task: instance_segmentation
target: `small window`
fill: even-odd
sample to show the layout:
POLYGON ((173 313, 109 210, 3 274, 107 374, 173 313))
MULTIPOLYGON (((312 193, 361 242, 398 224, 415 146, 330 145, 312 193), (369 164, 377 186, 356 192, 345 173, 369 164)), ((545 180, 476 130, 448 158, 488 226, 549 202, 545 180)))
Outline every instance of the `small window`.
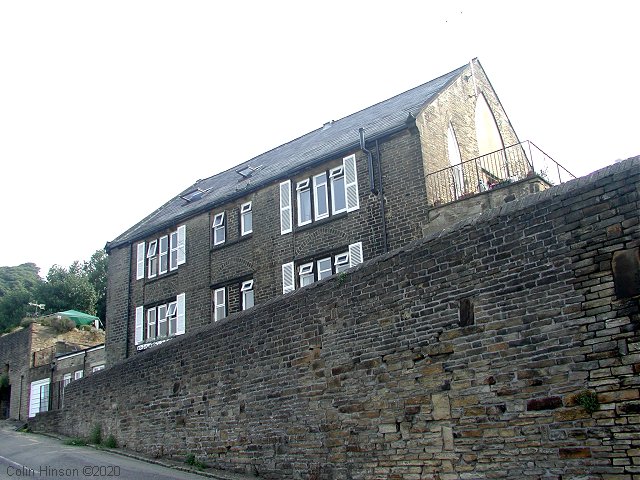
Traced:
POLYGON ((332 258, 328 257, 320 260, 317 262, 318 274, 318 281, 328 277, 332 275, 332 258))
POLYGON ((168 324, 169 336, 176 334, 177 328, 177 302, 172 302, 168 304, 167 311, 167 322, 168 324))
POLYGON ((346 270, 350 268, 349 259, 349 254, 348 252, 337 255, 335 258, 335 269, 336 273, 339 273, 346 270))
POLYGON ((167 313, 167 305, 162 305, 157 307, 157 337, 164 337, 168 336, 167 313))
POLYGON ((298 219, 298 225, 305 225, 311 223, 312 221, 311 192, 309 179, 297 183, 297 197, 298 219))
POLYGON ((218 321, 226 317, 226 301, 225 288, 221 288, 214 291, 214 320, 218 321))
POLYGON ((158 241, 154 240, 149 243, 147 252, 148 272, 148 278, 152 278, 157 275, 158 263, 158 257, 156 256, 157 252, 157 242, 158 241))
POLYGON ((147 329, 146 340, 152 340, 156 338, 156 307, 147 310, 147 329))
POLYGON ((105 365, 99 365, 92 367, 92 372, 95 372, 106 369, 105 368, 105 365))
POLYGON ((344 173, 344 169, 342 166, 330 170, 331 189, 332 215, 347 211, 346 194, 344 173))
POLYGON ((329 216, 328 196, 327 177, 326 172, 313 177, 314 193, 314 205, 315 221, 329 216))
POLYGON ((63 380, 63 388, 71 382, 71 374, 69 373, 65 374, 64 373, 63 380))
POLYGON ((249 202, 242 205, 240 210, 241 214, 241 235, 246 235, 252 232, 252 202, 249 202))
POLYGON ((254 306, 254 300, 253 279, 242 283, 241 287, 242 301, 242 310, 246 310, 254 306))
POLYGON ((159 274, 167 273, 168 269, 168 245, 169 239, 168 241, 168 236, 164 236, 159 239, 159 274))
POLYGON ((309 263, 299 266, 299 279, 300 288, 310 284, 314 282, 313 263, 309 263))
POLYGON ((74 373, 74 380, 78 380, 82 378, 83 378, 83 370, 79 370, 74 373))
POLYGON ((217 245, 221 244, 225 242, 225 227, 224 220, 225 214, 222 212, 215 215, 213 225, 212 224, 213 232, 213 244, 217 245))

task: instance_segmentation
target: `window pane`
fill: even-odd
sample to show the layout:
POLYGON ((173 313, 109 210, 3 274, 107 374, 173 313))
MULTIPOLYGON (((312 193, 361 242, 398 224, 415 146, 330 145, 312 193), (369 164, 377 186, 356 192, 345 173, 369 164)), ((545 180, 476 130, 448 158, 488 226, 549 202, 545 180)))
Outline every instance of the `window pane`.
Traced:
POLYGON ((242 235, 244 235, 252 232, 252 213, 253 212, 249 211, 242 214, 242 235))
POLYGON ((301 287, 312 284, 314 281, 314 276, 313 272, 308 274, 304 274, 300 275, 300 285, 301 287))
POLYGON ((341 212, 346 210, 346 198, 345 189, 344 176, 340 176, 342 177, 332 178, 331 186, 332 188, 332 210, 334 214, 341 212))
POLYGON ((329 258, 322 259, 318 261, 318 280, 321 280, 332 275, 332 260, 329 256, 329 258))
POLYGON ((316 219, 324 218, 329 215, 328 202, 327 177, 325 172, 323 173, 314 177, 314 191, 315 213, 316 219))
POLYGON ((306 189, 298 192, 298 221, 299 225, 302 225, 311 222, 311 193, 310 189, 306 189))
POLYGON ((254 291, 252 290, 248 290, 241 293, 243 293, 243 310, 245 310, 254 306, 254 291))
POLYGON ((169 237, 165 236, 160 239, 159 243, 160 265, 160 273, 166 273, 168 269, 168 238, 169 237))
POLYGON ((158 307, 158 337, 164 337, 168 335, 167 316, 167 309, 166 304, 158 307))

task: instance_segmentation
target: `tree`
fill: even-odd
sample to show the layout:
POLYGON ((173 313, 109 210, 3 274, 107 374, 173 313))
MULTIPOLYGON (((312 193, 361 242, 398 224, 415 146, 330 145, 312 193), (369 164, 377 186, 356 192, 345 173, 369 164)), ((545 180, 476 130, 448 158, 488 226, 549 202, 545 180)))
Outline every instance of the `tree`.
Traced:
POLYGON ((106 304, 107 282, 108 257, 104 249, 100 249, 95 252, 89 261, 84 263, 83 269, 87 276, 97 295, 96 306, 96 314, 104 323, 106 319, 106 304))
POLYGON ((9 330, 15 326, 19 325, 21 320, 26 316, 29 310, 28 304, 37 300, 37 292, 43 280, 38 276, 39 268, 33 263, 27 263, 13 267, 0 267, 0 331, 4 331, 9 330))
POLYGON ((96 306, 97 296, 95 290, 90 282, 87 274, 83 271, 82 264, 76 261, 68 269, 57 265, 52 266, 48 272, 46 280, 39 289, 38 298, 40 302, 46 305, 45 310, 48 314, 71 309, 79 310, 94 315, 96 312, 96 306))

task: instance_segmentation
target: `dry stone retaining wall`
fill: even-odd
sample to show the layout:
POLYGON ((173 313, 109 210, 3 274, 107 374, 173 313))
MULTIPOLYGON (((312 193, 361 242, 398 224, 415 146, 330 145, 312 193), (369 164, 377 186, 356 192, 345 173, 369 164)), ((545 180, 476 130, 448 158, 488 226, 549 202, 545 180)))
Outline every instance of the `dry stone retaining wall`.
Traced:
POLYGON ((550 190, 512 202, 417 241, 348 272, 271 301, 163 345, 67 386, 64 410, 36 416, 33 428, 58 430, 69 435, 88 435, 95 423, 128 447, 158 456, 195 454, 198 459, 221 468, 260 474, 266 478, 354 479, 597 478, 635 479, 640 475, 640 322, 637 298, 616 298, 612 262, 614 252, 635 252, 640 246, 638 214, 640 158, 634 158, 550 190))

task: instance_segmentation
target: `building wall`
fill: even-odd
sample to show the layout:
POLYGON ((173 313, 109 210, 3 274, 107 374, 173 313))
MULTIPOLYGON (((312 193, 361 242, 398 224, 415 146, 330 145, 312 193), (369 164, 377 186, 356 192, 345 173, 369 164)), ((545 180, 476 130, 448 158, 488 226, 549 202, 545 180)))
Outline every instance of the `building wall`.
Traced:
POLYGON ((293 210, 293 232, 281 235, 279 181, 221 206, 212 209, 144 239, 145 244, 175 230, 180 224, 186 227, 186 262, 177 269, 151 279, 136 280, 137 241, 128 248, 116 249, 110 252, 109 275, 107 319, 107 363, 111 365, 136 353, 134 315, 137 306, 147 307, 170 301, 183 292, 186 297, 186 332, 213 322, 212 293, 216 288, 227 287, 229 314, 240 310, 240 286, 242 281, 253 279, 256 305, 282 294, 282 264, 294 261, 297 268, 300 264, 347 251, 349 245, 362 241, 364 260, 384 253, 385 241, 389 250, 422 236, 421 222, 426 216, 424 177, 420 155, 420 137, 414 127, 377 142, 374 154, 380 153, 380 163, 374 158, 374 173, 378 190, 382 171, 387 229, 383 229, 380 193, 371 193, 367 156, 361 151, 345 152, 311 169, 291 175, 293 210), (296 183, 341 165, 344 158, 353 153, 356 157, 360 209, 301 226, 297 226, 296 183), (240 206, 248 201, 252 201, 253 233, 244 237, 240 235, 240 206), (219 212, 225 212, 226 240, 223 245, 213 245, 212 230, 213 219, 219 212))
POLYGON ((26 407, 28 397, 30 357, 31 334, 32 326, 27 327, 16 332, 0 336, 0 373, 8 373, 11 390, 10 395, 9 418, 26 420, 28 411, 26 407))
POLYGON ((640 250, 640 160, 639 156, 583 178, 507 204, 391 252, 343 275, 320 282, 154 348, 68 387, 65 409, 36 417, 33 429, 54 429, 71 436, 87 436, 96 423, 126 447, 157 456, 195 454, 198 459, 221 468, 256 473, 265 478, 441 478, 632 478, 640 461, 636 439, 640 413, 639 372, 640 358, 639 310, 637 298, 616 298, 612 262, 615 253, 640 250), (580 404, 579 395, 586 391, 597 394, 598 411, 589 412, 580 404))

